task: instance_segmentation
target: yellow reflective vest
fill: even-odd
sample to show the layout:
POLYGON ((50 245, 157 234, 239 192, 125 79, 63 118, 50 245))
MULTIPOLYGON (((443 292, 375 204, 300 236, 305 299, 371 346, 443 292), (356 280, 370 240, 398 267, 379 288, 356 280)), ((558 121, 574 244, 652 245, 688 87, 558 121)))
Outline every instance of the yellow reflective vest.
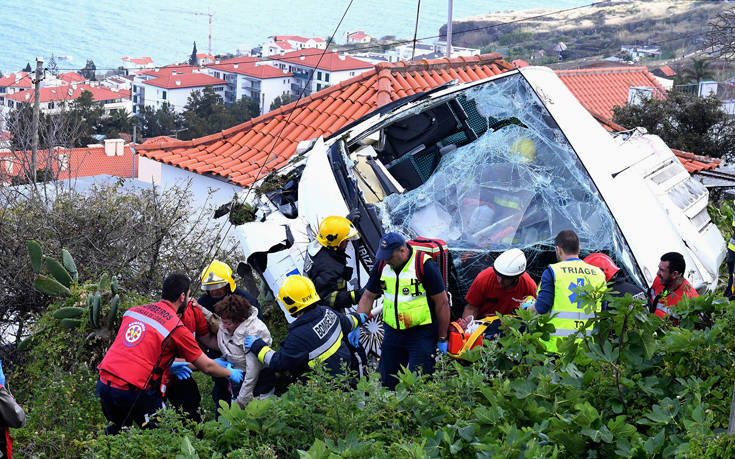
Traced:
POLYGON ((412 249, 412 255, 398 274, 387 263, 383 268, 380 279, 384 286, 383 293, 383 321, 393 329, 400 330, 432 323, 431 313, 426 292, 416 272, 417 261, 415 257, 420 257, 418 261, 423 264, 432 258, 420 250, 412 249))
POLYGON ((728 243, 728 250, 735 252, 735 215, 733 216, 732 227, 732 232, 731 237, 728 243))
MULTIPOLYGON (((549 313, 552 317, 551 321, 557 329, 546 343, 547 350, 551 352, 557 352, 557 339, 574 334, 584 323, 588 319, 594 317, 594 313, 586 313, 579 301, 578 293, 573 290, 578 287, 588 285, 598 287, 606 284, 606 278, 601 270, 578 259, 570 259, 549 265, 553 273, 555 281, 554 298, 554 303, 549 313)), ((595 311, 601 311, 601 305, 598 301, 595 311)))

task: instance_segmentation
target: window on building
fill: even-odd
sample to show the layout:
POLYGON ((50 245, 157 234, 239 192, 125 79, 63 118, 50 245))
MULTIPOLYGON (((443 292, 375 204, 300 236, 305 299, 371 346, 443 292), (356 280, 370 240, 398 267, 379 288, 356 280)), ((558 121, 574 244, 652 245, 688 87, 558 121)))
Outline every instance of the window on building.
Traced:
POLYGON ((355 76, 355 72, 353 71, 354 72, 350 72, 349 75, 352 76, 350 77, 355 76))
POLYGON ((162 99, 165 100, 167 99, 167 91, 163 91, 162 94, 162 99))
POLYGON ((54 103, 55 102, 52 101, 48 102, 47 107, 49 109, 53 109, 54 107, 54 103))
POLYGON ((317 80, 322 80, 322 72, 318 71, 320 72, 317 72, 317 80))
POLYGON ((137 113, 137 105, 133 105, 133 113, 137 113))
POLYGON ((13 108, 15 104, 14 105, 14 101, 10 100, 8 102, 8 107, 9 107, 13 108))
POLYGON ((137 104, 138 100, 138 96, 136 94, 135 96, 134 94, 133 99, 134 104, 137 104))
POLYGON ((321 84, 317 84, 316 87, 318 92, 319 91, 321 90, 321 84))
POLYGON ((0 93, 6 93, 6 87, 0 87, 0 93))
POLYGON ((324 81, 327 82, 331 81, 329 80, 330 74, 326 72, 325 73, 324 81))

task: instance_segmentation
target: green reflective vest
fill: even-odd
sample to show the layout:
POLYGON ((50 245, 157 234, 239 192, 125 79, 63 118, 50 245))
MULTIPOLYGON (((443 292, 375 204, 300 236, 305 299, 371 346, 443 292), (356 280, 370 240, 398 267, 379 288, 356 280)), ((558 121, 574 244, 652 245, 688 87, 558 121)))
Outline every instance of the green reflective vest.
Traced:
MULTIPOLYGON (((588 319, 594 317, 594 313, 586 313, 579 301, 578 294, 573 289, 590 284, 596 287, 606 284, 606 279, 603 272, 598 268, 588 264, 579 259, 569 259, 549 266, 553 272, 555 281, 554 304, 549 314, 553 316, 551 321, 557 329, 546 343, 547 350, 551 352, 557 352, 557 339, 574 334, 584 323, 588 319)), ((598 303, 595 312, 601 309, 602 304, 598 303)))
POLYGON ((728 250, 735 252, 735 215, 733 216, 732 227, 732 232, 731 237, 728 243, 728 250))
POLYGON ((423 252, 414 248, 411 256, 398 274, 387 263, 383 268, 380 279, 384 286, 383 297, 383 321, 393 329, 400 330, 433 323, 426 292, 416 273, 416 257, 422 257, 418 260, 422 263, 432 259, 423 252))

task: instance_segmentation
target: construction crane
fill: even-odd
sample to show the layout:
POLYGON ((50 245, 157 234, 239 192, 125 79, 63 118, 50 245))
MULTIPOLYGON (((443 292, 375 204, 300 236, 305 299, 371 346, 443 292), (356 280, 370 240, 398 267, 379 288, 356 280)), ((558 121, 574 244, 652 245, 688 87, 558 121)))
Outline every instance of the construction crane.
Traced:
POLYGON ((212 57, 212 25, 214 13, 213 14, 208 6, 208 12, 195 11, 179 9, 161 9, 161 11, 167 12, 171 12, 183 14, 191 14, 197 16, 208 16, 209 27, 208 46, 208 54, 212 57))

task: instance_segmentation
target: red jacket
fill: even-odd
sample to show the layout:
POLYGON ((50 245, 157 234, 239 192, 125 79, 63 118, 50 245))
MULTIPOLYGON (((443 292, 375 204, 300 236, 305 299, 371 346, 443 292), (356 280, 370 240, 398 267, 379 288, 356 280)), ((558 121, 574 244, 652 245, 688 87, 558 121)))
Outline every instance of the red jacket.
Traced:
POLYGON ((165 347, 169 337, 176 328, 184 326, 179 318, 168 302, 162 301, 158 303, 135 307, 126 312, 116 338, 98 368, 139 389, 145 390, 151 387, 151 383, 159 381, 164 370, 169 367, 176 355, 173 349, 169 352, 165 347))

